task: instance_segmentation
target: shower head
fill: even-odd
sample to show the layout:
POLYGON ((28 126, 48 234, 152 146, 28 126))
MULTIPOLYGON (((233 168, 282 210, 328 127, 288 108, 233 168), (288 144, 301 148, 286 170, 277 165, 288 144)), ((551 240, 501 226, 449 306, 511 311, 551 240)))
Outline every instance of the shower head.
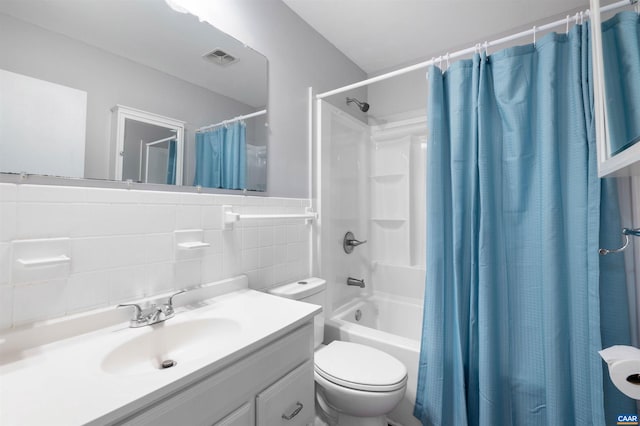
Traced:
POLYGON ((348 104, 353 102, 354 103, 357 105, 362 112, 366 112, 369 110, 370 106, 369 104, 365 102, 361 102, 354 98, 351 98, 347 97, 346 99, 346 103, 348 104))

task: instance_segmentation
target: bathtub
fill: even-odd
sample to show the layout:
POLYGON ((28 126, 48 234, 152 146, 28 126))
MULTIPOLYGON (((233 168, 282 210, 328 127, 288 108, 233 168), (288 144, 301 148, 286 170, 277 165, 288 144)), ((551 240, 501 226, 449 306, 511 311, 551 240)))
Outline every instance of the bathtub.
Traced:
POLYGON ((420 422, 412 415, 415 402, 422 321, 423 305, 422 300, 401 297, 375 291, 373 295, 359 298, 335 310, 325 322, 325 344, 335 340, 347 341, 364 344, 384 351, 395 357, 406 365, 408 372, 407 390, 404 398, 388 417, 393 424, 407 426, 420 426, 420 422))

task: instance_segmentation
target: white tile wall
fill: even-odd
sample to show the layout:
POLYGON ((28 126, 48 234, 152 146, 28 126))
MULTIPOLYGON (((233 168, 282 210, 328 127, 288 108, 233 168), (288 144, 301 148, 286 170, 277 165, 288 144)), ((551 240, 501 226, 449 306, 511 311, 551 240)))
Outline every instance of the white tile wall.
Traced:
POLYGON ((264 220, 236 223, 234 230, 221 230, 221 205, 232 205, 234 211, 244 213, 302 213, 310 204, 309 199, 295 199, 142 191, 114 189, 23 185, 0 183, 0 329, 102 307, 113 306, 124 301, 151 296, 172 290, 219 280, 244 273, 250 277, 250 288, 261 289, 309 276, 310 226, 300 220, 264 220), (15 258, 14 248, 37 243, 28 240, 67 238, 70 263, 65 267, 38 267, 37 273, 24 275, 13 273, 15 258), (203 229, 204 240, 211 246, 186 255, 177 255, 174 231, 184 229, 203 229))

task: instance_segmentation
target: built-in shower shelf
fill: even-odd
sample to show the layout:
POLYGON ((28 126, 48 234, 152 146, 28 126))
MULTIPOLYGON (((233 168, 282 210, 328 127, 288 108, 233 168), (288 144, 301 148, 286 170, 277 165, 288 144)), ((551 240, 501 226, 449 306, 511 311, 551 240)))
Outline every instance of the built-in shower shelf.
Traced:
POLYGON ((408 220, 405 218, 379 218, 375 217, 370 219, 373 221, 376 222, 405 222, 408 220))
POLYGON ((373 179, 377 181, 387 181, 400 180, 408 175, 406 174, 408 173, 390 173, 386 174, 382 174, 374 175, 370 176, 370 179, 373 179))

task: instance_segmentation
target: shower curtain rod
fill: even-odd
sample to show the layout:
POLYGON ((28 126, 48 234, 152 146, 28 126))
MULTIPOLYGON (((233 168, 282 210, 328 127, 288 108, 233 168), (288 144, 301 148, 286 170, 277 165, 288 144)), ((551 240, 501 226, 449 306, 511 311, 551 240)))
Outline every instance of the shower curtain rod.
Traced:
POLYGON ((176 136, 172 136, 170 137, 169 137, 154 141, 150 142, 144 144, 147 146, 151 146, 162 143, 168 141, 172 140, 176 140, 177 138, 176 136))
MULTIPOLYGON (((589 9, 585 11, 579 12, 573 15, 569 15, 565 18, 557 21, 527 30, 492 41, 476 44, 475 46, 444 55, 390 72, 316 95, 316 99, 321 99, 381 81, 440 63, 463 56, 477 52, 481 49, 485 49, 524 37, 533 36, 535 41, 536 33, 544 31, 560 26, 565 25, 568 27, 571 21, 577 21, 589 15, 589 9)), ((635 4, 639 0, 623 0, 600 8, 600 12, 605 12, 635 4)))
POLYGON ((234 118, 227 120, 222 121, 222 122, 202 127, 196 130, 196 133, 201 132, 220 126, 228 124, 246 119, 263 115, 267 114, 267 108, 259 111, 245 115, 238 116, 234 118))

